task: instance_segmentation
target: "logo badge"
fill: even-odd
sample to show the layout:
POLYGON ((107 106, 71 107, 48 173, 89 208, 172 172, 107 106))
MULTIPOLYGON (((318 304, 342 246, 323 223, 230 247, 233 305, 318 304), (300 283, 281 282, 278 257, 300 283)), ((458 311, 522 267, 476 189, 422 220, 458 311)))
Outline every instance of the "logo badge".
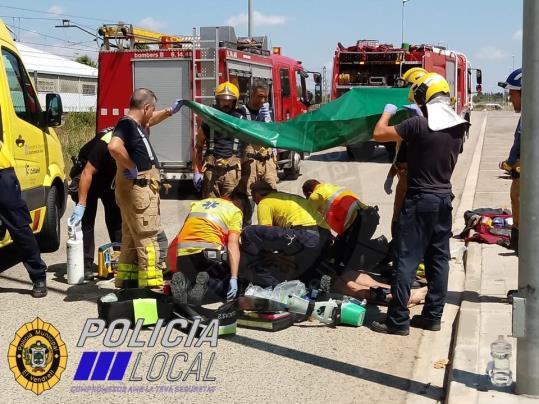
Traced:
POLYGON ((61 338, 58 330, 50 324, 37 318, 31 322, 25 324, 17 330, 15 337, 9 346, 8 357, 9 366, 14 375, 17 382, 24 388, 33 392, 38 395, 51 388, 58 383, 67 363, 67 348, 61 338))

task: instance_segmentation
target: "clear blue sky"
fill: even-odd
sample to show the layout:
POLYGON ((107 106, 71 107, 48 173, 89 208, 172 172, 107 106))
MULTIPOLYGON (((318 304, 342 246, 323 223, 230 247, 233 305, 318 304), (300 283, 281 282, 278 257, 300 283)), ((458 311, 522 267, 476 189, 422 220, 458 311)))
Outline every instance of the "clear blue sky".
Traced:
MULTIPOLYGON (((6 23, 16 26, 15 31, 22 41, 58 54, 68 55, 89 54, 95 57, 95 43, 89 35, 79 30, 54 28, 62 18, 67 18, 95 31, 102 23, 121 21, 171 34, 190 34, 193 26, 235 25, 238 36, 246 35, 247 0, 149 1, 108 1, 30 0, 7 3, 0 0, 0 14, 6 23)), ((282 46, 283 54, 302 60, 308 69, 319 70, 325 65, 331 70, 331 62, 337 42, 342 42, 345 46, 353 44, 358 39, 376 39, 386 43, 400 44, 402 0, 340 0, 336 1, 302 0, 253 0, 255 15, 255 35, 269 35, 272 45, 282 46)), ((496 83, 506 77, 513 65, 520 67, 522 48, 522 0, 409 0, 405 5, 405 42, 441 44, 467 54, 474 67, 482 68, 484 75, 484 89, 488 91, 497 90, 496 83)))

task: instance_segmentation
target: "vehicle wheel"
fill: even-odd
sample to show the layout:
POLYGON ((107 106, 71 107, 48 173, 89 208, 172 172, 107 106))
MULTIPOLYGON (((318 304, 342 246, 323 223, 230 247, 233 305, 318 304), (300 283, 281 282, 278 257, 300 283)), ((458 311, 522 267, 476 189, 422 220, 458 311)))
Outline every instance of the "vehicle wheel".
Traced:
POLYGON ((301 159, 300 155, 296 152, 292 151, 290 157, 292 161, 292 167, 288 168, 285 168, 283 171, 286 179, 290 180, 294 180, 298 178, 300 174, 300 165, 301 159))
POLYGON ((45 252, 45 253, 57 251, 60 245, 60 226, 58 202, 58 192, 57 188, 53 186, 50 190, 47 197, 46 210, 43 226, 41 231, 37 236, 38 243, 40 247, 41 252, 45 252))
POLYGON ((372 156, 374 152, 376 143, 371 141, 364 141, 366 142, 357 143, 347 146, 347 153, 350 160, 353 161, 359 160, 362 161, 368 161, 372 156))

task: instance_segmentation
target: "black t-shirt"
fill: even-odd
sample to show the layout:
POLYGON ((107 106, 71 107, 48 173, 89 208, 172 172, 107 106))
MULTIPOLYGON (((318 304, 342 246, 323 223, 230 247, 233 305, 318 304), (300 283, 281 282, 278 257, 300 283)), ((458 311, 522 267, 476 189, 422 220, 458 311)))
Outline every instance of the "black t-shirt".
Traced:
MULTIPOLYGON (((230 158, 234 153, 234 137, 221 132, 216 129, 213 129, 214 142, 213 151, 210 151, 210 136, 212 128, 204 122, 201 126, 206 138, 207 154, 212 154, 218 158, 230 158)), ((236 110, 229 114, 237 118, 241 118, 245 119, 244 113, 240 110, 236 110)), ((244 144, 238 140, 236 155, 240 154, 244 147, 244 144)))
POLYGON ((92 184, 96 183, 96 186, 100 187, 110 187, 116 174, 116 165, 115 161, 110 154, 108 150, 108 144, 103 140, 99 139, 94 144, 93 148, 88 156, 88 161, 97 169, 97 173, 93 176, 92 184))
POLYGON ((428 128, 428 120, 424 117, 412 117, 395 126, 397 133, 407 142, 408 184, 408 192, 413 193, 430 193, 447 195, 451 193, 451 178, 462 145, 466 124, 462 124, 438 131, 433 131, 428 128))
POLYGON ((123 140, 126 149, 130 157, 137 166, 138 171, 145 171, 150 169, 156 163, 156 159, 149 157, 154 155, 147 137, 148 135, 145 130, 133 119, 126 117, 119 121, 114 130, 113 135, 123 140))

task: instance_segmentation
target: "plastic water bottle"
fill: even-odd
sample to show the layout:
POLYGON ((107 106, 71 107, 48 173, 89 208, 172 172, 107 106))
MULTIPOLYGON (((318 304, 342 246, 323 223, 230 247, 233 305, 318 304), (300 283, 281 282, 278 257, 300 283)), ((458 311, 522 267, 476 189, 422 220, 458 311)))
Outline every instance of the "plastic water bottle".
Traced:
POLYGON ((493 365, 489 373, 490 379, 493 385, 502 387, 505 386, 510 386, 512 383, 512 373, 510 369, 510 358, 512 354, 512 346, 504 338, 501 334, 496 341, 491 344, 491 356, 493 360, 493 365))

